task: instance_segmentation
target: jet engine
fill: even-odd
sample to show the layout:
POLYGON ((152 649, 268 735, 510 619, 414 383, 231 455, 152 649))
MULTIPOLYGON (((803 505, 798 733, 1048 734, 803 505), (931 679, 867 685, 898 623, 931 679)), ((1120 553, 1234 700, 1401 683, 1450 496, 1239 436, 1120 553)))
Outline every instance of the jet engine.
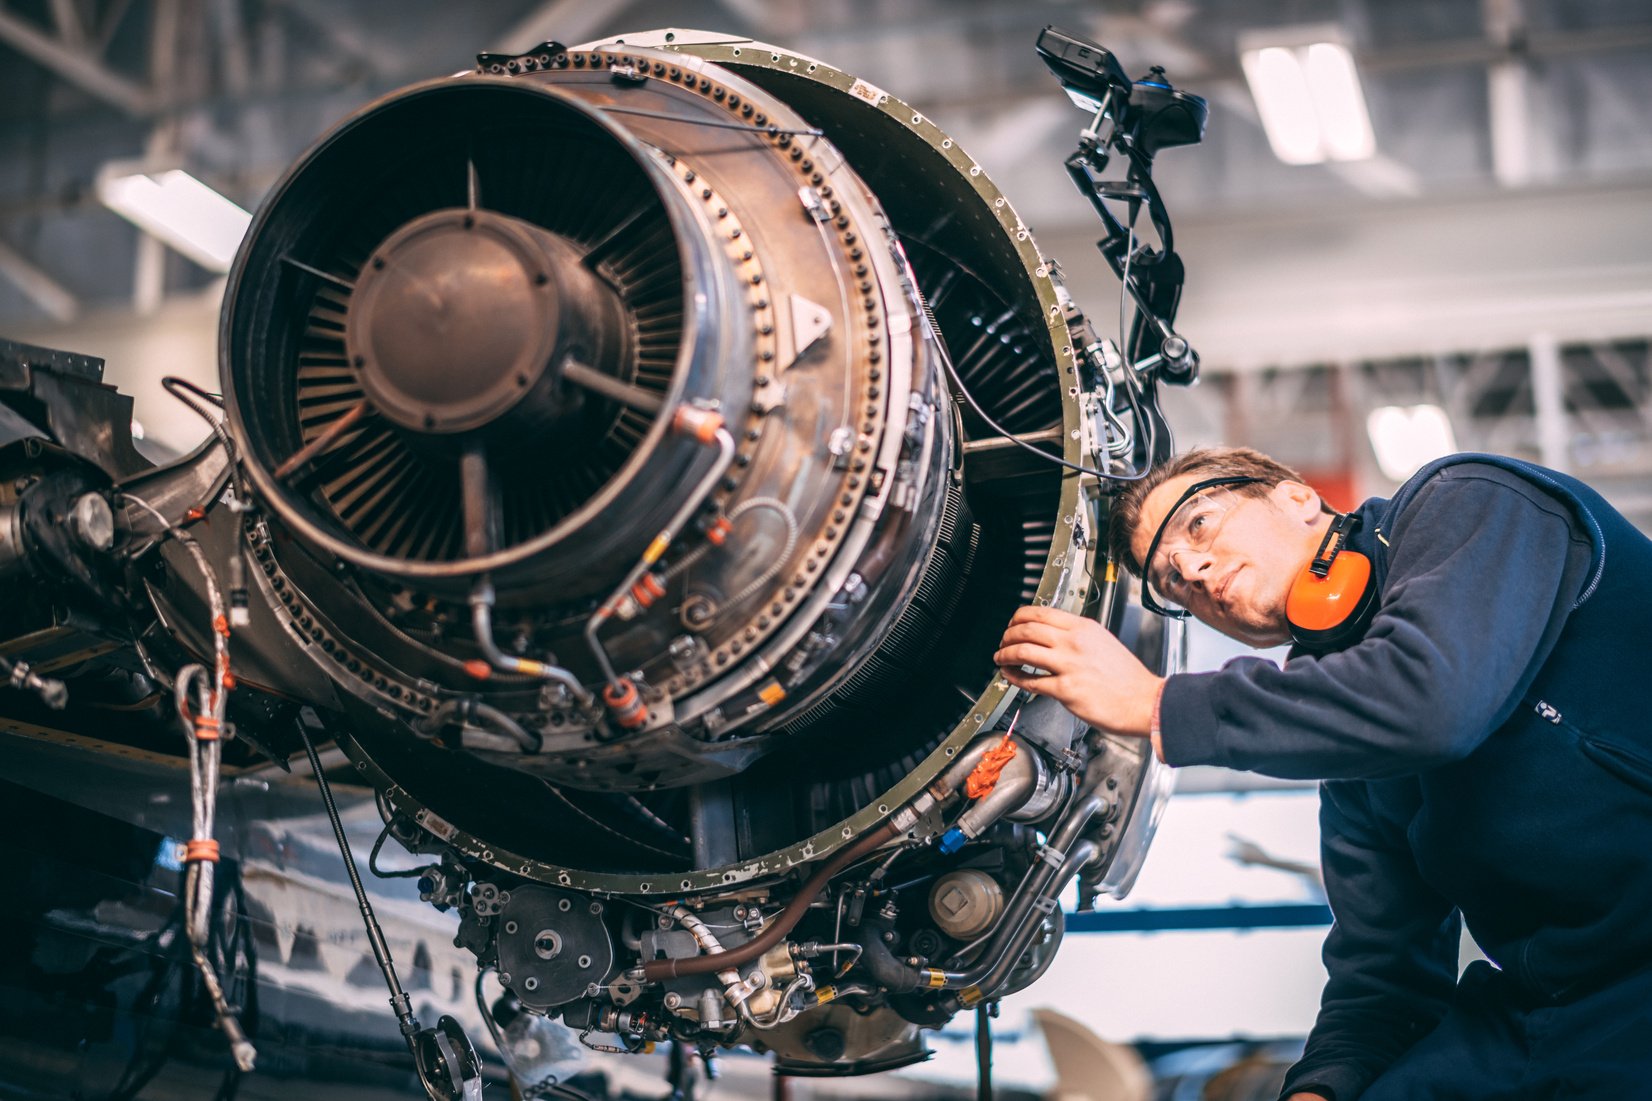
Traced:
MULTIPOLYGON (((1140 611, 1106 557, 1107 490, 1169 447, 1152 398, 1157 370, 1188 367, 1162 297, 1137 293, 1159 255, 1131 238, 1115 256, 1145 318, 1123 352, 1099 339, 1002 193, 936 123, 854 75, 778 47, 687 31, 480 57, 475 71, 394 92, 339 124, 288 170, 258 211, 229 278, 221 322, 222 423, 196 456, 155 471, 55 442, 28 493, 5 503, 0 569, 37 577, 105 610, 93 635, 120 640, 105 662, 57 663, 70 709, 120 677, 167 687, 178 663, 216 659, 240 751, 278 757, 331 740, 378 796, 387 838, 424 857, 421 897, 459 914, 458 941, 497 974, 510 1012, 557 1017, 597 1048, 637 1051, 653 1041, 772 1050, 786 1073, 853 1075, 924 1058, 920 1030, 1028 986, 1051 965, 1063 932, 1061 900, 1129 889, 1165 793, 1164 773, 1138 740, 1106 737, 996 677, 994 644, 1017 606, 1041 603, 1097 616, 1160 671, 1178 661, 1180 638, 1140 611)), ((1131 84, 1113 82, 1098 116, 1124 129, 1131 84)), ((1088 165, 1104 164, 1109 143, 1090 129, 1088 165)), ((40 608, 8 612, 18 638, 40 608)))

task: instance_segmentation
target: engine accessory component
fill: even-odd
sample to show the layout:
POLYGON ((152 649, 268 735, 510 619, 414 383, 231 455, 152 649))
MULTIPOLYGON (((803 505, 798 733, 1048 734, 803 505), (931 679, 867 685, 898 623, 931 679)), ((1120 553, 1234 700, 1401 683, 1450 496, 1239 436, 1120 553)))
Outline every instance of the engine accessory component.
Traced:
POLYGON ((604 904, 588 896, 531 884, 514 889, 498 916, 497 960, 502 982, 509 976, 508 986, 525 1007, 541 1009, 565 1004, 584 994, 589 985, 605 983, 614 963, 614 948, 603 918, 604 904))
POLYGON ((992 877, 977 869, 961 869, 946 874, 935 881, 929 893, 929 912, 942 932, 958 940, 969 940, 991 928, 1003 911, 1004 903, 1003 889, 992 877))

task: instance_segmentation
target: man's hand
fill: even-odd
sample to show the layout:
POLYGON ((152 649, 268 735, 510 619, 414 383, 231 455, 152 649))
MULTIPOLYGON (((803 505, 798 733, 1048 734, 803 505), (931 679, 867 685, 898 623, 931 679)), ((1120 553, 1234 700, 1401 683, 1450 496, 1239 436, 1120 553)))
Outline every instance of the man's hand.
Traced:
POLYGON ((1081 720, 1097 728, 1117 734, 1148 736, 1164 679, 1150 672, 1118 639, 1097 622, 1066 612, 1042 606, 1027 606, 1015 613, 994 657, 1003 677, 1015 686, 1056 700, 1081 720), (1020 667, 1031 666, 1046 674, 1029 674, 1020 667))

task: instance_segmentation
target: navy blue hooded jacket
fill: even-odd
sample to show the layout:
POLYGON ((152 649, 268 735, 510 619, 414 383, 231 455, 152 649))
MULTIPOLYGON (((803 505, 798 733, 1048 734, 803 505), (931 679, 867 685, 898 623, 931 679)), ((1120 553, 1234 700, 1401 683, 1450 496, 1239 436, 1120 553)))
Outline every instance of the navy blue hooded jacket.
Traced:
POLYGON ((1652 543, 1586 485, 1555 472, 1499 457, 1464 455, 1425 467, 1390 500, 1368 500, 1350 546, 1372 556, 1379 603, 1363 636, 1337 653, 1293 653, 1283 666, 1243 657, 1214 672, 1170 677, 1161 702, 1162 752, 1171 765, 1213 764, 1285 777, 1322 779, 1322 859, 1335 923, 1324 948, 1329 981, 1304 1057, 1287 1078, 1286 1092, 1318 1086, 1350 1101, 1442 1018, 1456 982, 1459 919, 1526 999, 1560 1005, 1652 960, 1652 543))

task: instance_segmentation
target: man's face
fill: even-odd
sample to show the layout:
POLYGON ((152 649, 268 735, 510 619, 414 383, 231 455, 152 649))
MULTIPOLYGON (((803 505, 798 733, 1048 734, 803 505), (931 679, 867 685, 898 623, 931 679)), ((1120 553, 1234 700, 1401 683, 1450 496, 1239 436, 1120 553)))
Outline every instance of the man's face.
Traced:
POLYGON ((1151 589, 1222 633, 1253 646, 1273 646, 1290 639, 1284 609, 1292 583, 1312 559, 1326 521, 1316 493, 1302 483, 1282 482, 1256 497, 1230 486, 1200 491, 1175 508, 1184 491, 1205 477, 1195 473, 1170 478, 1147 494, 1132 542, 1133 553, 1140 560, 1169 512, 1175 507, 1152 562, 1144 564, 1151 589))

